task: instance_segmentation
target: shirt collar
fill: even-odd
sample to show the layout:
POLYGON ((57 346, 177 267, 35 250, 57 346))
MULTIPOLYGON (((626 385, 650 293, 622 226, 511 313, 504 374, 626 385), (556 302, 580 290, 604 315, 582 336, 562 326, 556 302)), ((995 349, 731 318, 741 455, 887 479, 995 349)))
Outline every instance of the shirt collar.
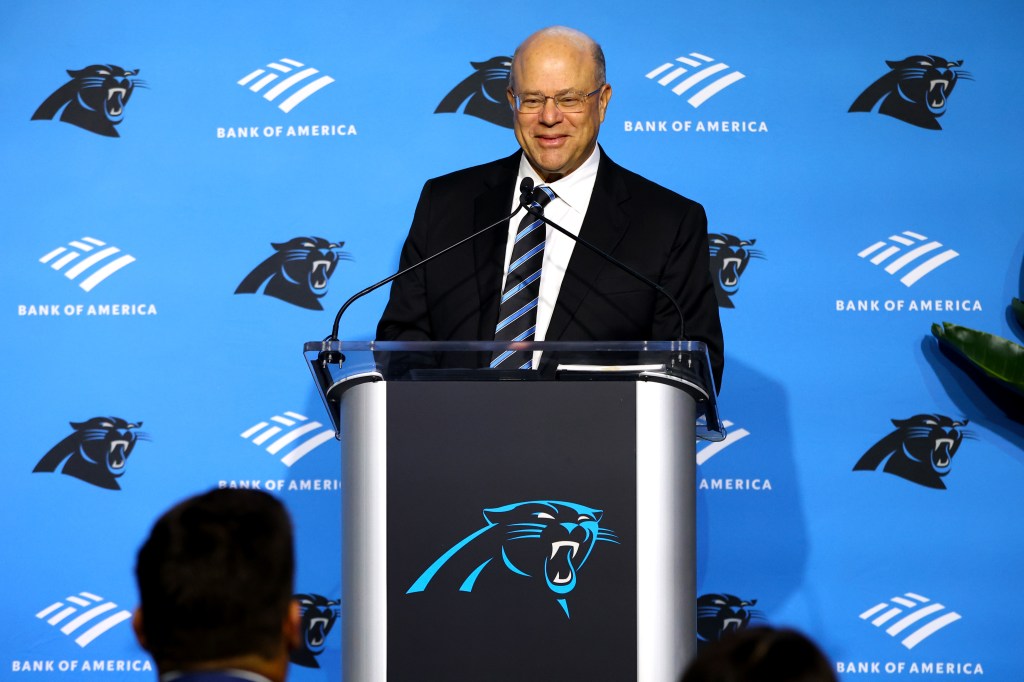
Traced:
POLYGON ((580 214, 584 214, 592 193, 601 156, 600 147, 596 144, 594 150, 581 166, 568 175, 551 183, 544 183, 531 165, 525 154, 521 155, 516 187, 518 187, 523 178, 530 177, 536 185, 547 184, 561 200, 573 210, 580 214))

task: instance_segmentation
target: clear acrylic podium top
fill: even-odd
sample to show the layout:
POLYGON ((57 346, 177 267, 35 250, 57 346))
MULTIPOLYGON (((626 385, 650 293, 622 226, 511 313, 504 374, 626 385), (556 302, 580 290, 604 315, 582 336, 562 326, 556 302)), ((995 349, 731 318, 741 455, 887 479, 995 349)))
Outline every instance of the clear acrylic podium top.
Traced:
POLYGON ((697 409, 696 433, 698 438, 715 441, 724 440, 726 433, 719 416, 713 378, 705 344, 701 342, 677 341, 637 341, 579 342, 557 341, 523 342, 483 341, 314 341, 304 344, 304 355, 337 434, 341 395, 350 387, 370 381, 648 381, 668 384, 686 392, 694 399, 697 409), (493 370, 486 368, 491 356, 506 350, 541 351, 540 362, 536 370, 493 370))

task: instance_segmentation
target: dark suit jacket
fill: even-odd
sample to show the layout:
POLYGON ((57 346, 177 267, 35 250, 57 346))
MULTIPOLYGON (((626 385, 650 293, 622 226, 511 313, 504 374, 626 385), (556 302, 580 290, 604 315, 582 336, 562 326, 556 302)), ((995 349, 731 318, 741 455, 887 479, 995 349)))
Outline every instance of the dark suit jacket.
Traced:
MULTIPOLYGON (((706 216, 702 206, 615 164, 602 150, 593 193, 579 236, 655 281, 676 298, 685 316, 685 338, 707 343, 716 385, 720 385, 723 362, 723 342, 717 302, 710 274, 706 216)), ((501 225, 422 268, 392 282, 390 300, 376 330, 379 340, 493 340, 497 318, 508 224, 501 225)), ((579 244, 574 247, 545 338, 552 341, 623 340, 670 340, 680 338, 679 319, 674 307, 665 297, 579 244)), ((424 186, 400 260, 402 269, 507 215, 514 192, 521 151, 509 157, 430 180, 424 186)))

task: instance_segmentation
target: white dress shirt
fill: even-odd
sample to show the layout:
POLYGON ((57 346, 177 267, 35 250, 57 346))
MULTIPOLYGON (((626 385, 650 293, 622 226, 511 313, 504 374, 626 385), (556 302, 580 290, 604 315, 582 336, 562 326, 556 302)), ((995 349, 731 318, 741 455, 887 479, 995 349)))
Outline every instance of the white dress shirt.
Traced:
MULTIPOLYGON (((600 156, 600 150, 596 145, 594 151, 580 167, 568 175, 552 183, 544 183, 534 170, 525 155, 521 157, 520 166, 510 207, 510 212, 518 206, 520 182, 527 177, 533 179, 535 186, 546 185, 557 195, 544 209, 544 215, 574 235, 578 236, 593 193, 600 156)), ((547 225, 537 315, 537 328, 534 341, 544 340, 563 278, 575 245, 575 241, 547 225)), ((502 286, 503 291, 516 235, 523 214, 522 210, 519 215, 511 221, 504 260, 502 286)), ((533 368, 538 366, 540 353, 535 351, 533 359, 533 368)))

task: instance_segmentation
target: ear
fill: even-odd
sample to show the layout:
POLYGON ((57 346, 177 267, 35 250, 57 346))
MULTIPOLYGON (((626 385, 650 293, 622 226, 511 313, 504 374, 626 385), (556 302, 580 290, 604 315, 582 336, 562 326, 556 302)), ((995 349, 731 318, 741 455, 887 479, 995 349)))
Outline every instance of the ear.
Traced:
POLYGON ((148 648, 143 629, 143 617, 141 607, 137 607, 133 613, 132 624, 132 628, 138 641, 142 648, 148 651, 148 648))
POLYGON ((612 94, 612 87, 607 83, 600 94, 599 92, 599 99, 598 104, 599 110, 600 122, 604 123, 606 109, 610 101, 612 94))
POLYGON ((289 652, 296 650, 301 646, 302 639, 301 622, 302 622, 301 609, 298 600, 291 600, 284 624, 284 638, 289 652))

